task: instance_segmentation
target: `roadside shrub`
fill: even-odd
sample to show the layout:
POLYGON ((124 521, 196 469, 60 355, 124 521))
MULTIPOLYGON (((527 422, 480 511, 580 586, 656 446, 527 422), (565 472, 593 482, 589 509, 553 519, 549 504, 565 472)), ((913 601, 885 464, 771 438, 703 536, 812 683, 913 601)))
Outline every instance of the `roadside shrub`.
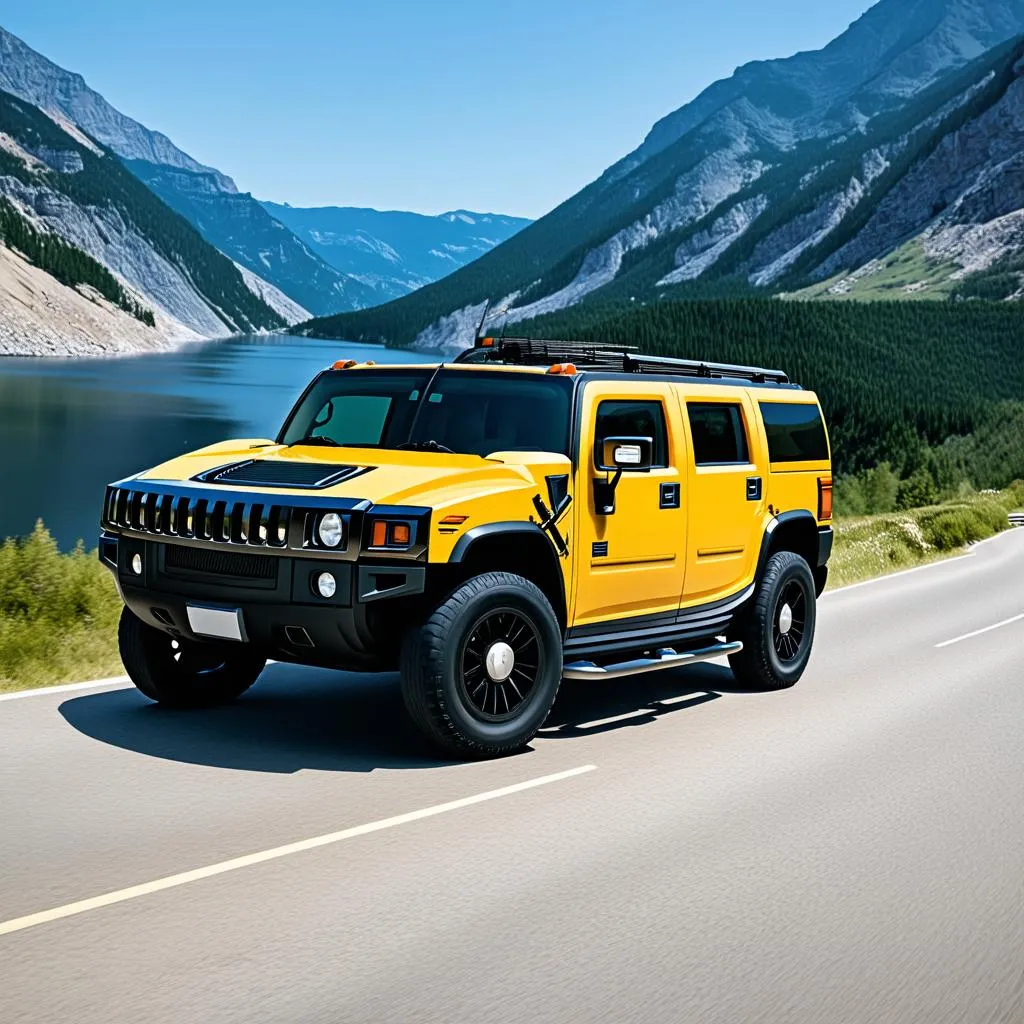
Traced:
POLYGON ((94 553, 88 554, 81 543, 71 553, 61 554, 54 540, 40 521, 31 535, 20 540, 8 539, 0 547, 0 689, 106 676, 121 671, 116 642, 116 626, 122 605, 109 572, 101 566, 94 553))

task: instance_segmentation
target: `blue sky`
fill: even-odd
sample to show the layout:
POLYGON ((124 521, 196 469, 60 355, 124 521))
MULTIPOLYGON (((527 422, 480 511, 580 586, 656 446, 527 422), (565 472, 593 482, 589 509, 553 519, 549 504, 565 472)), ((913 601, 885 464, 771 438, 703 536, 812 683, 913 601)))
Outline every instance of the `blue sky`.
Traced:
POLYGON ((456 207, 538 216, 575 192, 638 144, 653 123, 744 62, 822 46, 871 5, 870 0, 516 0, 504 4, 485 0, 245 0, 178 0, 167 4, 134 0, 25 0, 0 14, 3 25, 62 66, 79 72, 116 107, 167 135, 193 156, 232 175, 244 191, 295 205, 348 205, 439 212, 456 207))

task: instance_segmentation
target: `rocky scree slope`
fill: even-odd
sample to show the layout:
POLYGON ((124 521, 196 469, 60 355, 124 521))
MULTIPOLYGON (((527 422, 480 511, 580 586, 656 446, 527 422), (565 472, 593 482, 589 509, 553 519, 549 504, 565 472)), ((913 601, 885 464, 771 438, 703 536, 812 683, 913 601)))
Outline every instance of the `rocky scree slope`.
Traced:
MULTIPOLYGON (((829 275, 824 261, 855 235, 899 179, 928 154, 935 135, 956 131, 961 121, 1001 95, 1011 41, 1024 30, 1024 0, 882 0, 827 47, 787 59, 749 64, 657 124, 639 147, 576 196, 475 263, 404 300, 362 313, 302 326, 302 331, 443 348, 467 345, 488 299, 494 300, 487 324, 494 330, 577 305, 648 301, 665 294, 717 295, 797 287, 829 275)), ((852 251, 841 271, 858 270, 852 251)))
POLYGON ((118 158, 77 129, 67 130, 43 112, 8 93, 0 92, 0 195, 10 216, 25 222, 17 237, 33 237, 58 240, 67 250, 60 262, 103 269, 150 315, 156 335, 152 343, 279 328, 285 320, 247 286, 237 268, 123 167, 118 158))

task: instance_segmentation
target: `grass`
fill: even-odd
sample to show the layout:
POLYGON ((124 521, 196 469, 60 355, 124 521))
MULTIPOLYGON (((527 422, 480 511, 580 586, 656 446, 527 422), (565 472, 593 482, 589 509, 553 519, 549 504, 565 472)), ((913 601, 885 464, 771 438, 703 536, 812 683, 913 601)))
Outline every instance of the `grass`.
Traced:
POLYGON ((41 522, 30 536, 19 540, 7 539, 0 548, 0 692, 105 677, 124 672, 117 652, 116 631, 121 605, 111 574, 80 544, 73 552, 63 554, 41 522))
MULTIPOLYGON (((0 692, 113 676, 124 672, 117 651, 116 631, 122 605, 110 573, 81 544, 72 552, 63 554, 40 522, 28 538, 7 540, 0 547, 0 692)), ((1008 512, 1024 509, 1024 482, 1016 482, 1008 491, 965 496, 935 507, 882 515, 838 520, 829 586, 847 585, 956 555, 972 542, 983 540, 1009 528, 1008 512)))
POLYGON ((926 255, 921 240, 915 239, 908 242, 887 257, 870 263, 851 275, 839 274, 823 282, 787 295, 789 299, 820 299, 838 301, 948 300, 959 283, 951 276, 960 268, 955 264, 931 259, 926 255))
POLYGON ((837 520, 835 548, 830 568, 830 587, 843 586, 937 561, 960 553, 968 544, 989 538, 1009 528, 1008 512, 1024 508, 1024 482, 1017 482, 1004 492, 979 494, 954 500, 939 506, 888 514, 837 520))

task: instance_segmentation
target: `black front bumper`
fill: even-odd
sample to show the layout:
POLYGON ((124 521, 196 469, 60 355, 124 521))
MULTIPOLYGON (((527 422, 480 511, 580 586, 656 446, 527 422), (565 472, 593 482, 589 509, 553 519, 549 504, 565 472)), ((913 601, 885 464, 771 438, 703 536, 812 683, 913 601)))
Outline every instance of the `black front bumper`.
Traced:
POLYGON ((188 547, 189 558, 181 558, 179 546, 128 535, 105 533, 100 538, 99 557, 115 575, 124 602, 139 619, 177 638, 206 641, 190 629, 188 604, 241 611, 245 641, 269 657, 303 663, 364 670, 394 668, 410 602, 426 590, 426 565, 409 563, 355 562, 267 553, 243 555, 211 548, 188 547), (315 587, 319 575, 329 571, 338 587, 331 598, 322 598, 315 587), (141 573, 136 572, 136 555, 141 561, 141 573))

